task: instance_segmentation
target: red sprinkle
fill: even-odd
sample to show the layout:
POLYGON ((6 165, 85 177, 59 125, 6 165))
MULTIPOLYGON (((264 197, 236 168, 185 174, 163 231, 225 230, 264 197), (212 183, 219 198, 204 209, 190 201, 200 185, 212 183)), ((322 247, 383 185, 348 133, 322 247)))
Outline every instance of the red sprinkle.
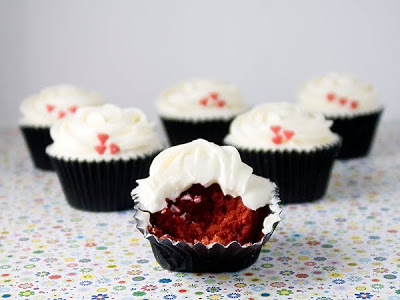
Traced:
POLYGON ((270 129, 276 134, 278 134, 281 129, 281 126, 277 125, 278 126, 270 126, 270 129))
POLYGON ((217 103, 218 107, 224 107, 226 104, 227 103, 223 100, 219 100, 217 103))
POLYGON ((59 111, 58 114, 58 118, 60 119, 65 117, 66 113, 63 111, 59 111))
POLYGON ((357 109, 359 105, 359 102, 355 100, 351 101, 351 108, 353 109, 357 109))
POLYGON ((347 101, 348 103, 348 99, 344 97, 339 99, 339 103, 343 106, 346 105, 347 101))
POLYGON ((72 106, 67 109, 72 113, 75 113, 77 109, 77 106, 72 106))
POLYGON ((215 100, 218 99, 218 93, 214 92, 213 92, 209 94, 210 97, 215 100))
POLYGON ((110 147, 110 153, 113 154, 118 154, 116 153, 120 152, 120 148, 115 144, 111 143, 113 144, 110 144, 109 149, 110 147))
POLYGON ((98 153, 98 154, 102 155, 105 151, 106 150, 106 146, 102 145, 98 145, 94 147, 95 149, 98 153))
POLYGON ((281 135, 277 135, 272 138, 272 142, 276 144, 281 144, 282 142, 282 137, 281 135))
POLYGON ((327 100, 331 102, 335 100, 334 99, 336 98, 336 95, 333 93, 328 93, 326 96, 327 100))
POLYGON ((287 140, 290 140, 293 136, 294 135, 294 131, 290 130, 284 130, 283 133, 287 140))
POLYGON ((204 106, 206 106, 208 103, 208 98, 204 98, 200 100, 200 104, 204 106))
POLYGON ((104 145, 107 140, 108 140, 109 136, 107 134, 103 133, 99 133, 97 136, 98 140, 100 141, 101 145, 104 145))
POLYGON ((54 110, 55 106, 50 104, 47 104, 46 107, 47 111, 50 112, 54 110))

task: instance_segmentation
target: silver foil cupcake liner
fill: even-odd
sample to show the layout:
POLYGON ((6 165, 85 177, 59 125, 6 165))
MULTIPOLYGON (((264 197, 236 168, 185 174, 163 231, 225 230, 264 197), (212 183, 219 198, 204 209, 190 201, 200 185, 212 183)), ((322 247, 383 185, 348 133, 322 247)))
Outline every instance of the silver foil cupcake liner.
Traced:
POLYGON ((149 168, 153 159, 158 153, 158 152, 147 155, 143 157, 139 157, 126 160, 123 159, 102 161, 82 161, 66 159, 51 156, 51 161, 57 174, 67 201, 72 207, 83 210, 92 211, 119 211, 133 208, 134 204, 130 195, 132 189, 136 187, 136 180, 149 176, 149 168))
MULTIPOLYGON (((213 273, 238 271, 253 265, 258 258, 263 245, 268 241, 279 222, 281 218, 275 218, 271 231, 262 238, 260 242, 247 245, 240 245, 238 242, 234 241, 227 245, 223 245, 219 243, 215 243, 207 245, 201 243, 197 243, 193 245, 182 241, 178 242, 167 239, 160 239, 154 235, 150 234, 147 229, 150 213, 135 209, 134 217, 136 221, 136 227, 150 243, 155 259, 164 269, 181 272, 196 272, 194 273, 208 272, 213 273)), ((281 210, 273 212, 279 216, 281 210)))
POLYGON ((367 156, 370 151, 374 138, 377 126, 384 109, 380 109, 379 111, 367 114, 353 116, 351 117, 331 117, 327 116, 327 119, 333 120, 333 124, 331 128, 332 131, 338 134, 342 137, 342 146, 338 156, 339 159, 346 159, 357 158, 367 156))
POLYGON ((52 140, 50 136, 50 131, 49 127, 42 127, 28 126, 22 125, 20 128, 30 154, 32 160, 35 167, 42 170, 50 171, 54 170, 49 157, 45 150, 48 145, 52 143, 52 140))

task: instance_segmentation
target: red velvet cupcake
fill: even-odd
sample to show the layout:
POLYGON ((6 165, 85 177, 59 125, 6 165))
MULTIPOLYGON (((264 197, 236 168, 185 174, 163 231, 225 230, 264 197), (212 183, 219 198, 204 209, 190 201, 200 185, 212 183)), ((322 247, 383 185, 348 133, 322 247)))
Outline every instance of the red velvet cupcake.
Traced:
POLYGON ((24 138, 32 160, 36 168, 43 170, 53 170, 50 158, 45 152, 46 147, 52 143, 50 132, 50 127, 60 120, 75 113, 78 107, 87 106, 94 106, 101 105, 104 101, 102 97, 97 93, 91 92, 66 84, 49 87, 44 89, 38 94, 28 97, 21 103, 20 108, 22 115, 19 124, 20 129, 24 138))
POLYGON ((168 270, 194 272, 214 272, 235 271, 248 267, 257 260, 262 246, 269 238, 280 220, 280 209, 276 195, 276 185, 269 180, 252 174, 252 169, 241 161, 239 154, 235 148, 227 146, 221 147, 204 140, 197 140, 192 142, 167 149, 160 153, 154 160, 150 168, 150 177, 138 181, 138 187, 133 190, 132 195, 136 203, 135 216, 137 227, 150 242, 156 259, 161 266, 168 270))
POLYGON ((338 134, 342 137, 342 146, 338 156, 339 159, 348 159, 364 157, 368 155, 372 146, 378 124, 383 111, 383 106, 379 103, 376 89, 370 84, 364 82, 348 74, 342 73, 332 73, 309 80, 304 84, 299 93, 300 103, 304 108, 310 111, 323 113, 326 118, 333 121, 332 131, 338 134))

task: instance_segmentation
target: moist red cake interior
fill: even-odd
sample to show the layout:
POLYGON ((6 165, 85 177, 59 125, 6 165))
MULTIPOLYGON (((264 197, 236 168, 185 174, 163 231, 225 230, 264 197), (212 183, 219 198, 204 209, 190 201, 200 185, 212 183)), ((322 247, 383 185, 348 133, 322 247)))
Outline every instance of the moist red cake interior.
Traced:
POLYGON ((177 200, 166 199, 167 207, 156 213, 151 214, 150 219, 151 224, 148 228, 149 232, 161 239, 169 238, 175 241, 183 241, 193 244, 200 242, 204 244, 208 244, 216 242, 226 245, 235 240, 242 245, 257 242, 261 240, 263 236, 262 232, 263 222, 270 212, 268 206, 263 207, 254 211, 246 207, 243 203, 241 197, 233 197, 230 195, 224 195, 219 185, 215 183, 206 188, 200 184, 194 184, 187 190, 181 193, 177 200))

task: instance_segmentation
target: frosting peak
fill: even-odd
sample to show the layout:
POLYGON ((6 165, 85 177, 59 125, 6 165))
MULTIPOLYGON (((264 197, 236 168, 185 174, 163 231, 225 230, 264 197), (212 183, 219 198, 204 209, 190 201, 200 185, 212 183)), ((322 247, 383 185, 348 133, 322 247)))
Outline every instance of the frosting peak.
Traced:
POLYGON ((300 102, 302 106, 309 110, 322 112, 328 115, 349 115, 367 113, 381 108, 377 101, 378 96, 374 88, 371 84, 364 83, 348 74, 338 73, 330 73, 330 74, 312 79, 304 84, 299 93, 300 102))
POLYGON ((201 80, 190 80, 181 82, 163 92, 159 97, 156 103, 157 109, 160 115, 167 118, 192 119, 229 118, 241 112, 245 109, 239 89, 234 85, 220 81, 203 79, 201 80))
POLYGON ((257 106, 251 110, 236 117, 231 124, 229 133, 225 139, 226 143, 237 146, 250 149, 281 150, 286 150, 290 149, 297 150, 309 150, 335 142, 339 139, 337 135, 331 132, 330 128, 332 121, 326 120, 322 114, 307 112, 296 105, 284 102, 279 103, 269 103, 257 106))
POLYGON ((23 101, 20 106, 22 117, 19 124, 26 125, 50 126, 58 120, 63 118, 68 115, 75 113, 78 107, 82 106, 99 105, 105 102, 99 94, 93 92, 89 92, 71 85, 64 84, 45 88, 39 94, 31 96, 23 101))
POLYGON ((50 133, 54 143, 49 146, 47 150, 50 155, 83 159, 110 159, 137 156, 157 150, 161 149, 161 144, 153 129, 153 125, 149 122, 143 112, 136 108, 122 109, 112 104, 106 104, 101 106, 83 107, 77 109, 76 113, 61 120, 51 127, 50 133))

